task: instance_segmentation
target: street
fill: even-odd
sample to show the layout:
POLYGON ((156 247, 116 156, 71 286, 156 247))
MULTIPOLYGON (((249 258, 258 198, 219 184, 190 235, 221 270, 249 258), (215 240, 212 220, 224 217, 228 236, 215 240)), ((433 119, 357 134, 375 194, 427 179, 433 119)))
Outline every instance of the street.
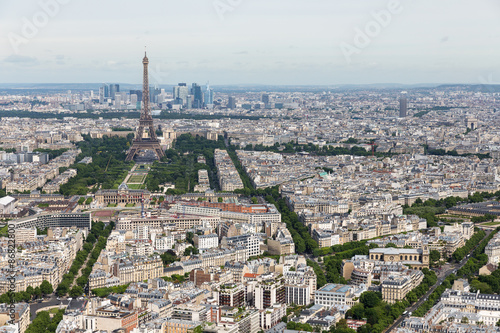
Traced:
POLYGON ((34 321, 33 320, 36 316, 37 309, 38 310, 47 307, 49 307, 59 305, 63 304, 61 305, 67 306, 69 302, 66 297, 60 298, 62 300, 57 300, 57 296, 53 294, 49 300, 45 300, 40 303, 36 301, 31 303, 29 303, 30 309, 30 321, 34 321))
MULTIPOLYGON (((418 301, 411 306, 406 309, 407 312, 414 312, 422 303, 426 301, 429 296, 437 287, 441 285, 445 278, 455 271, 457 271, 464 266, 467 261, 468 261, 470 256, 476 248, 482 241, 482 239, 469 253, 464 259, 458 263, 452 264, 449 265, 450 268, 444 272, 440 272, 437 274, 438 280, 436 284, 430 288, 428 292, 421 297, 418 301)), ((405 318, 405 316, 400 316, 384 333, 388 333, 399 326, 405 318)), ((485 236, 483 240, 488 237, 491 231, 487 231, 485 236)), ((443 267, 447 266, 445 264, 443 267)))

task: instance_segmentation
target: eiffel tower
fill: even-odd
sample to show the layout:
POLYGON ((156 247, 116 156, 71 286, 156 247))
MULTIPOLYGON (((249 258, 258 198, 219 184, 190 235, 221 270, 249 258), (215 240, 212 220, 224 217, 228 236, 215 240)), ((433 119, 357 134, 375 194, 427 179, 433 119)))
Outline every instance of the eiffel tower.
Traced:
POLYGON ((143 74, 143 105, 139 122, 139 126, 134 140, 126 158, 126 161, 132 161, 137 154, 141 151, 146 151, 148 150, 153 151, 157 159, 159 159, 164 156, 164 152, 160 145, 159 141, 157 138, 152 117, 149 106, 149 94, 148 71, 148 66, 149 62, 145 52, 143 60, 144 71, 143 74))

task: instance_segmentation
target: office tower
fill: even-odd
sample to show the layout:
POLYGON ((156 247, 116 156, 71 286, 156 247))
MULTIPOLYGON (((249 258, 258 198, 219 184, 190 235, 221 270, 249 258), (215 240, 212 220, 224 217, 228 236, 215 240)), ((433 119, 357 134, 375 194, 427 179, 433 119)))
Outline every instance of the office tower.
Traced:
POLYGON ((134 95, 133 94, 137 96, 137 100, 140 101, 142 101, 142 91, 140 90, 130 90, 130 95, 134 95))
POLYGON ((230 96, 228 100, 228 104, 227 107, 231 109, 235 109, 236 107, 236 101, 235 97, 231 96, 230 96))
POLYGON ((207 82, 205 94, 205 105, 207 106, 211 106, 213 105, 214 95, 213 91, 214 90, 210 89, 209 83, 207 82))
POLYGON ((201 108, 203 105, 203 94, 201 86, 200 87, 197 83, 193 83, 192 86, 191 90, 191 94, 193 97, 193 107, 196 108, 201 108))
POLYGON ((159 88, 151 86, 149 90, 150 94, 150 102, 153 103, 157 103, 158 101, 158 97, 161 93, 161 90, 159 88))
POLYGON ((265 104, 266 107, 268 107, 270 101, 270 97, 269 94, 263 94, 262 97, 261 101, 265 104))
MULTIPOLYGON (((110 88, 108 84, 103 84, 102 89, 103 98, 106 98, 110 97, 110 88)), ((100 90, 101 92, 101 89, 100 90)))
POLYGON ((126 161, 132 161, 136 155, 141 151, 145 151, 152 150, 158 159, 164 156, 164 152, 156 135, 153 119, 149 107, 149 100, 148 67, 149 61, 145 53, 143 60, 143 106, 140 117, 138 130, 131 147, 126 158, 126 161))
POLYGON ((138 96, 135 94, 130 94, 130 104, 132 105, 136 105, 138 100, 138 96))
POLYGON ((173 91, 173 93, 174 103, 184 105, 188 104, 187 103, 187 97, 189 92, 186 83, 179 83, 178 86, 174 86, 173 91))
POLYGON ((187 97, 187 109, 192 109, 192 97, 193 96, 189 95, 187 97))
POLYGON ((115 108, 117 109, 121 109, 122 105, 122 98, 121 94, 117 93, 115 93, 115 108))
POLYGON ((403 118, 407 116, 407 102, 408 104, 407 97, 407 93, 403 91, 400 97, 400 104, 399 117, 403 118))
POLYGON ((115 94, 120 91, 119 88, 119 84, 113 84, 109 85, 109 98, 110 96, 113 100, 115 98, 115 94))
POLYGON ((104 101, 104 87, 100 87, 99 90, 99 102, 101 105, 104 101))

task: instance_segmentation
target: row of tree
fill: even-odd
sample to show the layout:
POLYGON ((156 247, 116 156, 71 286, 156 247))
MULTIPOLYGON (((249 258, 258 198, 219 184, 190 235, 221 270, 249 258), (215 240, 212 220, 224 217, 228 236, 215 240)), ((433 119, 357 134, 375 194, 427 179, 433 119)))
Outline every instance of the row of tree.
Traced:
MULTIPOLYGON (((403 205, 403 213, 409 215, 417 215, 421 218, 425 218, 427 221, 427 227, 437 227, 437 223, 440 219, 435 215, 445 213, 446 209, 451 208, 461 203, 478 203, 487 200, 500 197, 500 191, 496 191, 495 193, 483 192, 477 192, 465 198, 453 196, 438 200, 433 199, 429 199, 424 202, 423 200, 419 198, 415 200, 411 207, 407 205, 403 205)), ((486 221, 491 219, 491 216, 486 221)))
POLYGON ((28 286, 25 291, 14 293, 9 292, 5 293, 0 296, 0 303, 10 303, 12 299, 15 303, 22 302, 28 302, 34 299, 37 299, 50 294, 53 292, 53 288, 51 284, 47 280, 43 280, 40 286, 33 288, 32 286, 28 286))
POLYGON ((490 239, 500 230, 498 227, 494 232, 491 233, 488 237, 484 238, 474 251, 472 257, 468 260, 464 266, 457 271, 457 275, 453 274, 448 275, 440 286, 438 286, 435 290, 421 306, 414 312, 414 316, 424 316, 438 301, 442 293, 447 289, 452 287, 454 281, 460 277, 463 278, 469 278, 478 272, 479 269, 487 263, 488 257, 483 252, 490 239))
POLYGON ((389 304, 383 301, 381 293, 379 292, 368 291, 363 293, 360 298, 360 302, 347 311, 346 316, 355 319, 363 319, 367 320, 367 324, 359 328, 357 332, 366 333, 379 333, 384 331, 398 318, 403 314, 407 307, 414 303, 428 291, 430 287, 437 282, 437 278, 434 272, 423 268, 424 278, 421 284, 408 293, 404 299, 393 304, 389 304))
POLYGON ((126 285, 112 286, 114 287, 98 288, 92 289, 91 291, 95 296, 99 297, 104 298, 108 296, 113 293, 121 294, 125 293, 126 289, 128 288, 129 284, 124 284, 126 285))
POLYGON ((198 135, 194 136, 190 134, 181 134, 174 142, 173 148, 166 151, 165 156, 159 162, 155 162, 147 177, 146 182, 148 189, 154 191, 159 190, 160 185, 167 182, 172 183, 176 185, 175 190, 169 190, 168 194, 181 194, 192 191, 198 183, 198 170, 205 168, 208 172, 211 187, 215 189, 219 187, 216 175, 216 170, 214 162, 214 149, 225 149, 223 137, 218 140, 209 140, 198 135), (196 162, 199 155, 205 158, 206 164, 196 162))
POLYGON ((478 230, 465 244, 465 245, 461 247, 454 251, 453 255, 452 253, 452 258, 458 262, 462 260, 475 246, 479 244, 486 234, 483 230, 478 230))
POLYGON ((80 163, 75 163, 70 167, 77 170, 77 175, 69 180, 66 184, 61 185, 59 192, 65 196, 78 195, 85 195, 90 191, 96 192, 99 187, 106 189, 116 188, 126 176, 134 162, 125 162, 126 152, 130 145, 133 135, 126 138, 120 137, 114 137, 92 138, 88 135, 84 135, 84 141, 76 143, 82 152, 77 158, 78 161, 88 156, 92 157, 92 163, 88 164, 80 163))
POLYGON ((78 251, 68 273, 64 274, 62 280, 56 290, 57 296, 63 296, 69 293, 73 297, 79 296, 83 294, 84 288, 88 281, 88 277, 92 270, 92 268, 100 253, 106 244, 107 238, 114 226, 113 221, 105 228, 103 222, 98 222, 93 224, 90 232, 83 246, 82 250, 78 251), (87 259, 87 265, 82 271, 81 276, 76 280, 77 284, 71 288, 72 285, 75 278, 78 274, 83 264, 87 259))

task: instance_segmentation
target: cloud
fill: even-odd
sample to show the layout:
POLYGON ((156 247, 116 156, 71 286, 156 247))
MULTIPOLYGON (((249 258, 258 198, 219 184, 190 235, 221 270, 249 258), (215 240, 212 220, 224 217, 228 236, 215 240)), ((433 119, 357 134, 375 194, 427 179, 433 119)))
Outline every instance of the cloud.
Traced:
POLYGON ((235 55, 244 55, 248 54, 248 51, 242 51, 238 52, 234 52, 235 55))
POLYGON ((444 43, 448 41, 449 40, 449 36, 446 36, 440 39, 441 43, 444 43))
POLYGON ((38 63, 38 60, 37 59, 33 57, 25 56, 14 54, 12 54, 4 59, 4 62, 16 64, 33 65, 37 63, 38 63))
POLYGON ((64 55, 56 55, 56 64, 60 65, 64 65, 66 64, 65 57, 64 55))

